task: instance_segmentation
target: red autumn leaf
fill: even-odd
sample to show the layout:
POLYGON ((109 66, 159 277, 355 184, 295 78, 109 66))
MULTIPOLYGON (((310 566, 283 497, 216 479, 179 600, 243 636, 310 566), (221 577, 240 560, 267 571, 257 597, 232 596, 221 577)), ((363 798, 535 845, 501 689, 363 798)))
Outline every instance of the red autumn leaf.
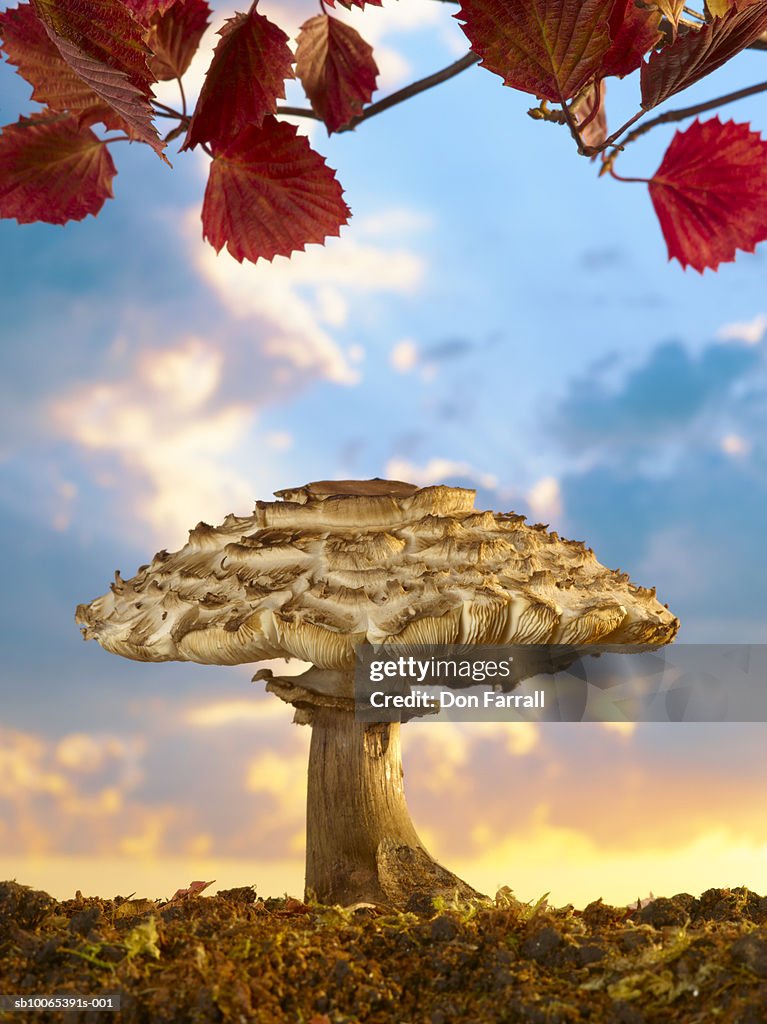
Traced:
POLYGON ((153 113, 149 102, 153 77, 146 62, 150 53, 144 41, 144 29, 133 17, 121 0, 32 0, 33 9, 44 25, 50 38, 69 67, 127 123, 131 137, 147 143, 161 156, 164 146, 152 124, 153 113))
MULTIPOLYGON (((130 83, 146 97, 151 95, 152 78, 147 62, 150 53, 144 41, 144 28, 134 18, 122 0, 32 0, 33 8, 59 49, 61 40, 71 43, 80 53, 97 61, 108 69, 124 74, 130 83)), ((67 54, 62 54, 69 64, 67 54)))
POLYGON ((135 19, 145 26, 149 25, 154 17, 161 17, 169 10, 173 7, 178 0, 122 0, 133 15, 135 19))
MULTIPOLYGON (((378 7, 382 6, 382 0, 337 0, 338 3, 346 9, 350 10, 356 7, 363 10, 365 6, 374 6, 378 7)), ((326 0, 326 4, 332 8, 335 7, 336 0, 326 0)))
POLYGON ((650 195, 668 247, 669 259, 677 258, 683 267, 690 266, 702 273, 705 268, 716 269, 720 263, 734 260, 738 249, 753 252, 757 243, 767 239, 767 143, 746 124, 721 123, 717 117, 702 124, 698 119, 684 132, 676 133, 649 185, 650 195))
POLYGON ((117 172, 106 144, 88 127, 81 127, 72 115, 43 112, 5 127, 0 135, 0 218, 14 218, 21 224, 39 221, 54 224, 63 224, 70 220, 81 220, 89 214, 97 215, 106 199, 112 197, 112 180, 117 172))
POLYGON ((211 11, 206 0, 178 0, 166 13, 156 15, 151 19, 147 36, 147 42, 154 55, 150 60, 150 69, 159 81, 181 78, 188 68, 206 29, 211 11))
POLYGON ((257 14, 255 2, 247 14, 237 14, 227 21, 219 33, 221 37, 216 47, 183 147, 187 149, 204 142, 211 142, 221 146, 234 139, 246 125, 260 126, 266 116, 275 113, 277 98, 284 98, 284 79, 293 77, 293 57, 286 34, 264 16, 257 14))
POLYGON ((202 210, 203 234, 218 252, 224 245, 236 260, 272 259, 275 255, 287 256, 311 243, 322 243, 326 237, 338 235, 342 225, 348 222, 349 211, 334 173, 293 126, 268 115, 260 128, 249 125, 227 146, 215 150, 202 210))
POLYGON ((635 0, 617 0, 610 19, 609 25, 612 42, 600 69, 600 76, 613 76, 622 78, 641 67, 643 56, 652 49, 661 37, 659 11, 638 6, 635 0))
POLYGON ((506 85, 560 103, 575 96, 598 72, 611 44, 608 23, 616 0, 528 0, 461 0, 461 9, 457 15, 474 52, 482 58, 481 65, 502 77, 506 85))
POLYGON ((3 40, 3 47, 10 63, 16 66, 19 74, 33 87, 32 98, 56 111, 67 111, 76 116, 81 124, 90 125, 101 121, 107 128, 125 130, 127 126, 120 116, 95 93, 65 62, 29 3, 23 3, 0 14, 0 34, 3 40))
POLYGON ((736 54, 753 43, 767 27, 767 0, 761 0, 741 9, 734 7, 724 16, 678 37, 675 42, 653 53, 641 69, 642 107, 647 111, 716 70, 736 54))
POLYGON ((48 34, 57 47, 61 56, 75 73, 122 118, 132 139, 148 143, 164 160, 162 153, 165 144, 159 137, 152 123, 153 110, 144 93, 132 83, 128 75, 90 56, 68 40, 57 36, 53 29, 47 28, 48 34))
POLYGON ((321 117, 330 133, 339 130, 360 113, 364 105, 369 102, 375 89, 378 70, 371 47, 354 29, 335 18, 322 14, 305 21, 298 36, 296 55, 296 72, 316 113, 321 117))

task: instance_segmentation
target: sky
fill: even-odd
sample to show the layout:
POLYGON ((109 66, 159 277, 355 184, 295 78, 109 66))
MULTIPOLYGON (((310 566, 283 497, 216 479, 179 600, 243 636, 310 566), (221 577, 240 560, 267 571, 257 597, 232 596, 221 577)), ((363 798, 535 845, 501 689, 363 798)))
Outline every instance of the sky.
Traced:
MULTIPOLYGON (((292 725, 290 710, 249 681, 257 666, 228 668, 127 662, 80 640, 73 609, 105 591, 116 567, 129 577, 160 548, 178 549, 195 523, 248 512, 277 489, 323 479, 381 477, 475 487, 478 507, 520 512, 590 546, 602 562, 657 590, 682 622, 679 642, 765 644, 763 523, 767 520, 767 317, 765 248, 702 276, 669 262, 645 186, 601 180, 558 128, 526 117, 531 101, 477 67, 335 138, 307 120, 300 123, 341 179, 354 216, 339 238, 286 260, 242 266, 202 242, 199 215, 206 174, 203 156, 173 153, 171 171, 145 146, 118 146, 115 196, 98 217, 62 228, 1 221, 0 534, 3 538, 3 667, 0 698, 0 874, 68 898, 75 892, 165 897, 197 878, 217 879, 215 888, 254 883, 263 895, 302 892, 307 728, 292 725)), ((611 902, 742 884, 767 893, 765 723, 572 724, 415 722, 402 730, 406 785, 414 820, 430 852, 485 893, 507 884, 521 897, 582 905, 601 896, 611 902)), ((384 7, 344 16, 373 44, 381 68, 378 97, 457 59, 467 47, 448 5, 428 0, 384 1, 384 7)), ((765 54, 749 52, 688 92, 685 105, 761 80, 765 54)), ((650 177, 675 129, 664 126, 619 157, 623 175, 650 177)), ((28 87, 5 65, 0 70, 0 121, 31 110, 28 87)), ((264 2, 258 8, 294 35, 314 4, 264 2)), ((608 89, 608 116, 615 125, 633 112, 638 86, 630 79, 608 89)), ((767 130, 759 97, 724 109, 722 115, 767 130)), ((210 29, 190 73, 189 94, 199 87, 215 37, 210 29)), ((234 9, 216 6, 215 29, 234 9)), ((169 83, 161 98, 177 102, 169 83)))

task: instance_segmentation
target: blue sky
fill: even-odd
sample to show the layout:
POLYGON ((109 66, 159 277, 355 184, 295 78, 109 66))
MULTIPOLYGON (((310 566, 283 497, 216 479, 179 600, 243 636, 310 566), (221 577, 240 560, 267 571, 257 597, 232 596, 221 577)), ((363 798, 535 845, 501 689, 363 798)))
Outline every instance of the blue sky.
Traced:
MULTIPOLYGON (((61 228, 0 222, 3 315, 0 510, 5 571, 0 780, 0 872, 66 894, 84 884, 67 857, 116 865, 102 884, 132 892, 138 877, 158 896, 162 866, 179 860, 198 877, 242 861, 274 886, 299 888, 307 730, 291 726, 288 711, 250 686, 250 670, 128 663, 79 641, 74 606, 103 592, 117 567, 127 576, 161 547, 176 548, 196 522, 245 512, 275 489, 323 478, 384 476, 476 486, 479 506, 519 511, 593 547, 598 557, 657 590, 683 622, 682 641, 765 643, 762 525, 767 517, 765 249, 702 277, 670 263, 645 187, 600 180, 559 129, 527 119, 528 100, 477 67, 337 138, 313 129, 312 140, 338 172, 355 216, 340 238, 287 262, 241 267, 201 242, 199 219, 205 164, 195 155, 176 156, 171 172, 145 147, 118 147, 116 195, 98 218, 61 228)), ((414 818, 436 853, 479 885, 510 884, 530 899, 556 884, 561 902, 743 882, 765 892, 764 724, 734 726, 407 727, 405 763, 414 818), (446 825, 458 808, 467 823, 460 837, 446 825), (700 877, 683 881, 692 857, 700 877)), ((447 8, 430 0, 405 0, 354 18, 380 55, 385 93, 460 56, 464 44, 447 8)), ((702 99, 760 80, 765 55, 747 53, 690 93, 702 99)), ((674 129, 661 129, 623 155, 621 173, 651 176, 674 129)), ((0 104, 5 122, 29 108, 26 85, 5 66, 0 75, 0 104)), ((637 84, 630 79, 607 92, 611 124, 630 113, 637 84)), ((298 1, 259 8, 292 30, 315 9, 298 1)), ((767 131, 759 98, 722 111, 767 131)))

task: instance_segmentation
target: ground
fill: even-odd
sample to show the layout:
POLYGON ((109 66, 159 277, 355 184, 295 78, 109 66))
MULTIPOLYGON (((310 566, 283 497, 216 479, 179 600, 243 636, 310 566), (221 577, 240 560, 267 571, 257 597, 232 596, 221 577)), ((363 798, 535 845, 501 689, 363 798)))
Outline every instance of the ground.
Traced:
POLYGON ((45 893, 11 882, 0 883, 0 994, 121 994, 122 1011, 35 1012, 27 1016, 0 1011, 0 1021, 109 1021, 121 1024, 180 1022, 287 1022, 305 1024, 449 1024, 454 1021, 547 1024, 650 1024, 656 1022, 763 1024, 767 1021, 767 899, 742 888, 709 890, 698 899, 685 893, 631 910, 593 903, 583 911, 519 903, 508 889, 485 903, 412 901, 411 911, 397 914, 367 904, 343 910, 287 898, 262 900, 251 886, 208 897, 188 893, 165 903, 132 898, 77 898, 59 903, 45 893))

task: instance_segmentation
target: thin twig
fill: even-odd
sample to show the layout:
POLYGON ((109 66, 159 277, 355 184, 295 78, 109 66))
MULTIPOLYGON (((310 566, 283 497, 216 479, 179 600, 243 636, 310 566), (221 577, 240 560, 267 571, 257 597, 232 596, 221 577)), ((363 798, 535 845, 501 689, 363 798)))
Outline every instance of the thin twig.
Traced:
POLYGON ((152 99, 152 104, 157 111, 162 111, 167 116, 171 116, 179 120, 189 120, 184 113, 179 112, 155 99, 152 99))
POLYGON ((600 170, 600 176, 609 173, 620 180, 630 181, 646 179, 628 179, 620 178, 613 170, 613 164, 619 153, 630 143, 634 141, 658 125, 677 122, 750 96, 767 91, 767 81, 753 86, 747 87, 708 101, 675 110, 667 111, 646 122, 628 134, 609 156, 603 159, 603 164, 600 170))
POLYGON ((646 122, 626 136, 621 144, 621 148, 637 139, 657 125, 681 121, 690 117, 767 90, 767 81, 748 87, 744 88, 711 100, 684 108, 665 112, 646 122))
MULTIPOLYGON (((339 133, 352 130, 364 121, 414 96, 450 79, 478 62, 480 57, 470 52, 454 63, 432 74, 414 82, 366 107, 359 115, 338 131, 339 133)), ((277 107, 276 114, 322 120, 321 116, 309 108, 282 105, 277 107)))
POLYGON ((276 107, 276 113, 280 115, 310 118, 312 119, 321 120, 321 117, 310 108, 306 108, 282 105, 276 107))
POLYGON ((471 51, 454 63, 399 90, 368 106, 364 111, 340 131, 347 131, 352 130, 360 123, 412 97, 452 78, 477 63, 481 58, 471 51))
POLYGON ((182 111, 184 116, 188 115, 187 114, 187 104, 185 92, 182 80, 180 76, 177 76, 177 81, 179 89, 182 102, 182 111))
POLYGON ((647 112, 643 108, 615 131, 598 147, 586 147, 586 156, 592 156, 602 152, 610 146, 629 128, 647 112))

